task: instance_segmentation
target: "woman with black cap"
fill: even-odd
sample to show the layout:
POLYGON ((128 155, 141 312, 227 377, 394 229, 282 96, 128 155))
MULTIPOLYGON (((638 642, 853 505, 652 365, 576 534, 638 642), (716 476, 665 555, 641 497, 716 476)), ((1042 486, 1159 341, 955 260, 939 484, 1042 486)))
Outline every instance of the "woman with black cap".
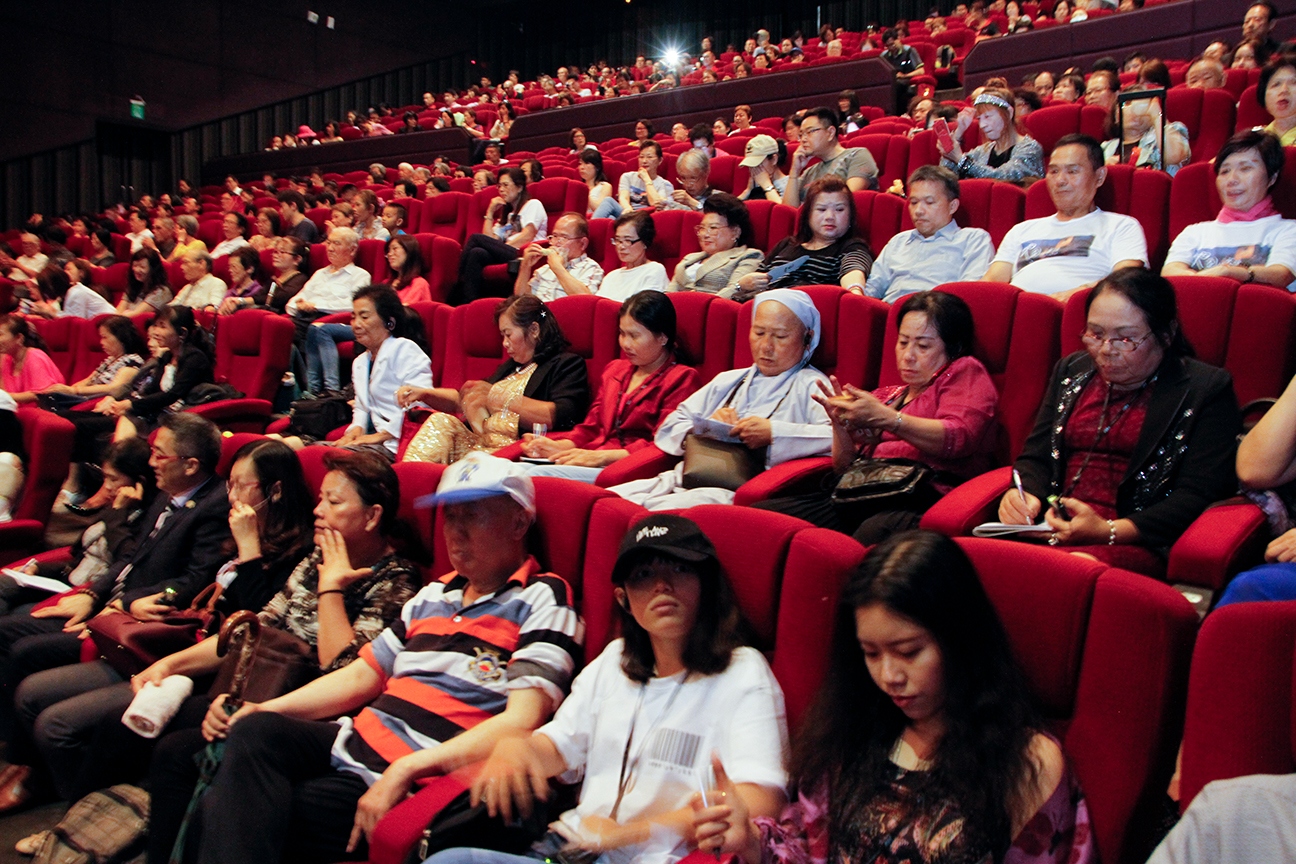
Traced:
POLYGON ((637 523, 624 538, 612 575, 622 634, 576 678, 571 693, 550 722, 533 733, 500 740, 473 787, 473 800, 510 820, 515 808, 529 814, 534 794, 544 798, 549 777, 584 778, 578 805, 561 816, 527 856, 460 848, 443 851, 429 859, 429 864, 533 864, 535 859, 590 860, 600 856, 611 864, 673 864, 695 848, 690 800, 700 790, 708 801, 717 794, 708 776, 713 754, 723 760, 745 805, 768 815, 775 816, 784 802, 786 725, 781 689, 761 653, 740 643, 740 616, 710 541, 690 519, 660 513, 637 523))

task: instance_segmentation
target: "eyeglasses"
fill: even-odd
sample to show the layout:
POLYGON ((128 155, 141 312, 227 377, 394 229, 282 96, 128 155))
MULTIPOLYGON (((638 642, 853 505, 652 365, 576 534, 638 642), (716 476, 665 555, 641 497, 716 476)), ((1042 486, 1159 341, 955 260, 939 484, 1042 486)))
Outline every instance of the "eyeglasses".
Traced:
POLYGON ((807 128, 802 125, 799 130, 798 137, 801 139, 805 139, 811 134, 817 132, 825 131, 828 127, 813 127, 807 128))
POLYGON ((165 462, 186 458, 176 454, 168 454, 160 450, 156 446, 150 447, 152 458, 160 462, 165 462))
POLYGON ((611 239, 612 244, 617 247, 628 247, 632 246, 636 243, 640 242, 640 238, 631 238, 616 236, 611 239))
POLYGON ((1154 335, 1150 332, 1140 338, 1122 337, 1102 337, 1087 329, 1081 333, 1082 342, 1090 349, 1099 350, 1105 343, 1115 353, 1121 354, 1126 353, 1131 353, 1154 335))
POLYGON ((734 227, 730 226, 700 225, 695 228, 696 235, 700 237, 705 236, 713 236, 717 235, 722 231, 734 227))

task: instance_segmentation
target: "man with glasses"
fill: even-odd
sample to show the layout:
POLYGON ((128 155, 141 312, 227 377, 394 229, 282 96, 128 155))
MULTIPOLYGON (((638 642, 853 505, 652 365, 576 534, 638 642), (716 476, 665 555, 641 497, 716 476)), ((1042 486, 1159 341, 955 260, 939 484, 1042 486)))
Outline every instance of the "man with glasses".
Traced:
POLYGON ((801 122, 799 132, 799 146, 795 154, 785 193, 782 202, 795 207, 801 204, 801 190, 822 177, 832 175, 841 177, 853 192, 875 187, 879 168, 867 148, 844 148, 838 140, 837 111, 827 107, 818 107, 807 112, 801 122), (821 160, 818 164, 806 167, 814 156, 821 160))
POLYGON ((710 157, 701 149, 691 149, 679 154, 676 165, 676 177, 681 187, 672 192, 670 200, 663 204, 662 209, 701 210, 708 196, 715 191, 709 184, 710 157))
POLYGON ((1027 220, 1010 229, 1001 243, 997 255, 983 278, 987 281, 1008 282, 1024 290, 1053 295, 1063 302, 1077 290, 1087 289, 1112 272, 1127 267, 1147 267, 1148 257, 1146 239, 1140 223, 1130 216, 1105 212, 1095 205, 1095 195, 1107 176, 1101 144, 1087 135, 1069 134, 1057 141, 1047 167, 1046 183, 1057 212, 1051 216, 1027 220))
POLYGON ((548 238, 549 245, 531 244, 523 253, 514 289, 515 295, 532 294, 544 302, 549 302, 561 296, 596 293, 604 275, 602 267, 585 254, 588 246, 588 223, 582 215, 569 212, 560 216, 548 238))

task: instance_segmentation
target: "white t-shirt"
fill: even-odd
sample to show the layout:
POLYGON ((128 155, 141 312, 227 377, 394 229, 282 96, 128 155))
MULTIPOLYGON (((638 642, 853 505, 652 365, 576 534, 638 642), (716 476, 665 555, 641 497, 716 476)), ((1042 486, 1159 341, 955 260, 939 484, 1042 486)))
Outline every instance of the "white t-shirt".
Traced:
POLYGON ((522 230, 528 225, 534 225, 536 229, 535 241, 545 240, 547 236, 547 226, 548 216, 542 203, 535 199, 528 199, 518 213, 518 223, 515 227, 513 220, 497 223, 494 230, 498 240, 507 241, 514 233, 522 230))
POLYGON ((601 297, 619 302, 623 302, 635 294, 645 290, 666 291, 669 280, 664 266, 657 261, 649 261, 633 269, 619 268, 606 274, 597 293, 601 297))
MULTIPOLYGON (((623 640, 614 641, 574 679, 571 692, 550 722, 537 730, 552 740, 569 769, 561 778, 567 783, 584 778, 578 806, 560 818, 574 829, 589 815, 608 817, 617 798, 626 743, 633 724, 634 732, 627 771, 629 781, 616 818, 622 824, 686 807, 690 796, 702 787, 713 788, 710 772, 711 753, 717 753, 734 783, 751 783, 783 789, 786 785, 787 730, 782 690, 763 656, 749 646, 735 650, 728 668, 718 675, 683 678, 683 674, 639 684, 627 678, 620 668, 623 640)), ((690 853, 683 839, 664 831, 647 842, 604 853, 599 864, 671 864, 690 853)))
POLYGON ((1109 274, 1117 263, 1124 260, 1148 261, 1146 240, 1140 223, 1132 217, 1096 209, 1082 217, 1066 221, 1059 220, 1056 215, 1024 221, 1011 228, 1004 237, 994 261, 1009 263, 1013 268, 1012 285, 1036 293, 1051 294, 1067 291, 1100 279, 1109 274))
MULTIPOLYGON (((1281 265, 1296 275, 1296 221, 1284 219, 1280 214, 1249 222, 1241 221, 1226 223, 1213 220, 1189 225, 1173 240, 1166 261, 1185 264, 1197 271, 1223 264, 1238 266, 1256 266, 1281 265)), ((1296 291, 1296 281, 1286 287, 1290 291, 1296 291)))

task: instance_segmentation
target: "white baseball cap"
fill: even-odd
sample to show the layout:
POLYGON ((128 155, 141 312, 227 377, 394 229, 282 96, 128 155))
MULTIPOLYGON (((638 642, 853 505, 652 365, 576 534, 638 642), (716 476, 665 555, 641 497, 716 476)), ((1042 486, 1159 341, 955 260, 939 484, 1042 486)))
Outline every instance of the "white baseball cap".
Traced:
POLYGON ((533 516, 536 511, 534 485, 529 475, 518 464, 481 452, 473 452, 446 468, 439 483, 436 493, 419 498, 415 503, 419 508, 479 500, 506 494, 533 516))
POLYGON ((740 162, 741 166, 751 168, 757 166, 770 156, 778 155, 778 144, 770 135, 759 134, 750 138, 746 145, 744 158, 740 162))

